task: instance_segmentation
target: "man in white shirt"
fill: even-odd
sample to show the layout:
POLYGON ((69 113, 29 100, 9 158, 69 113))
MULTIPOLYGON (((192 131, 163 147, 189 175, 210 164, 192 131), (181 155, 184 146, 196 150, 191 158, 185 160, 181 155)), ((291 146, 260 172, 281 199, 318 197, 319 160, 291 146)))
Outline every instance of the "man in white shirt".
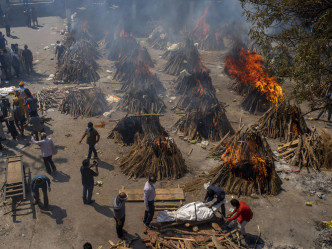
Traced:
POLYGON ((156 181, 157 181, 155 177, 151 176, 153 177, 149 177, 148 181, 145 183, 144 190, 144 197, 145 211, 143 223, 147 228, 151 228, 150 224, 153 218, 155 209, 154 200, 156 196, 155 186, 154 185, 156 181))

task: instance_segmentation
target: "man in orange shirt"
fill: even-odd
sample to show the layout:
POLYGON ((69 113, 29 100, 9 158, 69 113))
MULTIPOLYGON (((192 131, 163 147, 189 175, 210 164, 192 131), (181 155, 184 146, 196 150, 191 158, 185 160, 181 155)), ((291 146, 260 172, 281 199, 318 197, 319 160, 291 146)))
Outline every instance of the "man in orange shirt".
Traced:
POLYGON ((236 221, 235 220, 236 218, 239 226, 240 226, 240 230, 242 235, 245 235, 245 227, 248 222, 252 219, 253 215, 253 213, 250 208, 249 205, 242 201, 239 201, 235 199, 232 199, 231 201, 231 205, 235 208, 232 213, 232 216, 229 218, 225 220, 228 221, 232 221, 229 225, 230 227, 234 226, 234 225, 236 221))

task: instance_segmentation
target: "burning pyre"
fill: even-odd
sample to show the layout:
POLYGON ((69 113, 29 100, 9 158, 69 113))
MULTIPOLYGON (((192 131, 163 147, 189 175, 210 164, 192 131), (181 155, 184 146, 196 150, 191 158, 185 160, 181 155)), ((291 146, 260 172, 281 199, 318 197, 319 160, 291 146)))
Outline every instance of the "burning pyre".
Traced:
POLYGON ((149 36, 147 40, 147 43, 152 47, 155 49, 165 50, 167 48, 168 44, 173 44, 177 42, 178 42, 175 35, 173 35, 169 32, 166 32, 164 28, 161 26, 159 26, 155 28, 149 36))
POLYGON ((225 48, 225 46, 223 40, 223 36, 221 27, 209 24, 208 20, 208 16, 210 11, 210 5, 208 5, 205 9, 203 14, 199 19, 193 31, 192 30, 191 36, 194 41, 198 43, 198 48, 204 50, 221 50, 225 48))
POLYGON ((61 113, 68 114, 76 118, 80 116, 87 117, 97 116, 100 115, 107 110, 108 106, 108 102, 105 98, 105 96, 99 88, 91 87, 77 87, 73 88, 68 88, 67 90, 68 92, 60 104, 59 109, 61 113))
POLYGON ((277 106, 273 106, 261 117, 256 125, 263 135, 272 138, 279 138, 289 142, 302 135, 310 132, 302 115, 301 110, 299 106, 290 104, 288 101, 284 101, 277 106))
POLYGON ((131 53, 137 49, 139 49, 139 45, 134 37, 131 33, 126 33, 124 29, 123 28, 120 32, 120 33, 118 38, 111 41, 109 51, 108 59, 116 61, 121 59, 122 57, 130 55, 131 53))
POLYGON ((282 182, 276 172, 274 165, 274 156, 265 138, 257 131, 249 129, 242 133, 238 132, 228 141, 224 154, 221 156, 223 163, 209 172, 208 176, 203 178, 186 184, 186 191, 196 191, 199 183, 210 181, 214 185, 219 186, 224 189, 226 193, 249 195, 256 193, 262 194, 263 193, 274 195, 278 194, 280 192, 282 182))
POLYGON ((55 75, 55 80, 63 81, 69 83, 87 83, 99 81, 100 77, 98 73, 97 74, 98 65, 96 61, 99 57, 99 54, 96 48, 91 42, 85 40, 81 40, 76 42, 71 46, 67 48, 61 60, 61 66, 58 71, 55 75))
POLYGON ((269 76, 267 72, 263 67, 263 59, 256 52, 247 50, 240 46, 236 46, 233 50, 230 55, 226 56, 225 61, 225 72, 232 78, 237 79, 237 85, 236 89, 240 92, 246 92, 246 97, 241 106, 246 110, 250 111, 251 113, 264 112, 269 108, 271 103, 276 105, 283 100, 283 92, 281 86, 276 81, 274 77, 269 76))

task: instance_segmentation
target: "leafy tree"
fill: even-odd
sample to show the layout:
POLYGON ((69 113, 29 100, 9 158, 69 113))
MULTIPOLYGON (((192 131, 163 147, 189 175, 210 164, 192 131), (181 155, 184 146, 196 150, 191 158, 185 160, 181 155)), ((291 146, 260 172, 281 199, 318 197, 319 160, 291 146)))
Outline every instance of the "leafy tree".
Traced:
POLYGON ((332 0, 240 0, 248 21, 252 23, 253 25, 249 32, 250 36, 257 44, 263 54, 267 59, 269 67, 279 79, 290 79, 294 82, 293 95, 300 102, 305 100, 309 100, 313 107, 318 104, 317 100, 332 90, 332 30, 332 0))

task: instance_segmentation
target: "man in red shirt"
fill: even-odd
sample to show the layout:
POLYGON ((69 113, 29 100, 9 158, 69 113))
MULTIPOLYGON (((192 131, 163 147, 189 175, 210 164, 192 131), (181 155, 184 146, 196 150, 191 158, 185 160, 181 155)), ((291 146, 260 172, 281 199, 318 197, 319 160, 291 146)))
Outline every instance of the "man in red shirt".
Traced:
POLYGON ((237 219, 237 221, 240 226, 240 230, 242 235, 245 235, 245 227, 248 222, 252 219, 253 215, 253 213, 250 208, 249 205, 242 201, 239 201, 235 199, 232 199, 231 201, 231 205, 235 208, 232 213, 232 216, 229 218, 225 220, 229 221, 233 221, 229 224, 230 227, 234 225, 236 221, 234 220, 237 219))

